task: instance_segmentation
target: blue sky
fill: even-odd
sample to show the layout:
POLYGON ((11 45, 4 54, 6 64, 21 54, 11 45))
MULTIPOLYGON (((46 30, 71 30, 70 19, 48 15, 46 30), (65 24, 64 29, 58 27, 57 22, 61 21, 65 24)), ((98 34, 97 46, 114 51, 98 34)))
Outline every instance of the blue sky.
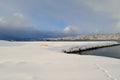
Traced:
POLYGON ((76 33, 80 34, 89 33, 115 33, 120 32, 120 4, 119 6, 120 1, 118 0, 0 0, 0 28, 4 28, 4 27, 9 29, 9 28, 14 30, 17 29, 34 29, 48 31, 58 31, 68 33, 76 33))

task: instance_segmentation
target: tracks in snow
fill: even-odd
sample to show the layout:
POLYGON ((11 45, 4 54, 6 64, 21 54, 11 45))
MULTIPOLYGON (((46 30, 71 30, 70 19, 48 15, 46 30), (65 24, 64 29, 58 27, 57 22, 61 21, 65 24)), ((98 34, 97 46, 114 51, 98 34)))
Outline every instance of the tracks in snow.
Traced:
POLYGON ((118 80, 118 79, 113 77, 108 70, 104 68, 99 64, 95 64, 98 69, 99 70, 105 74, 107 78, 108 76, 109 80, 118 80))

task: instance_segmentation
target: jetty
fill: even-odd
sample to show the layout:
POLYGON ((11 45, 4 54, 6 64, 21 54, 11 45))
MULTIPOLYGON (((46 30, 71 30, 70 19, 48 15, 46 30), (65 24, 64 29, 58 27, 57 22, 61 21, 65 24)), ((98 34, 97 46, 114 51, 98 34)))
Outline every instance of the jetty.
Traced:
POLYGON ((81 52, 90 51, 90 50, 94 50, 102 48, 111 47, 120 45, 120 43, 119 43, 115 41, 108 41, 104 42, 100 42, 93 45, 89 44, 85 45, 80 46, 82 45, 77 46, 73 46, 67 49, 61 50, 65 53, 72 54, 74 53, 75 54, 81 54, 81 52))

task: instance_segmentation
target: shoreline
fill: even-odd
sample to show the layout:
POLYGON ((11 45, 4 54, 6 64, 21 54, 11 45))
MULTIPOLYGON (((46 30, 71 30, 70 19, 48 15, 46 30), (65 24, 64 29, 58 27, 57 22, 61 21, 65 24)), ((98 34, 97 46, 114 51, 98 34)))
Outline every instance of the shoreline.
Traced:
POLYGON ((103 80, 112 79, 119 80, 120 78, 120 63, 120 59, 111 58, 98 56, 82 55, 79 56, 74 54, 71 55, 65 54, 59 51, 51 50, 51 48, 53 49, 57 49, 58 47, 61 51, 62 49, 62 47, 65 46, 64 48, 66 48, 77 45, 91 45, 99 43, 99 42, 59 42, 61 43, 53 42, 17 42, 18 44, 22 44, 24 45, 16 46, 6 46, 0 47, 0 80, 103 80))

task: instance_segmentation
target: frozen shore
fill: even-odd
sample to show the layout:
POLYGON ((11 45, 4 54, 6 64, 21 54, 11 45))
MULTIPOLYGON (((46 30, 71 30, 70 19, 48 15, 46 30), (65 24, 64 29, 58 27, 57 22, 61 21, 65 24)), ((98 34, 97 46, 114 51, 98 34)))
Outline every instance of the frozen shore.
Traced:
POLYGON ((60 51, 61 50, 65 48, 68 48, 72 46, 79 45, 83 46, 84 45, 94 45, 100 43, 98 42, 14 42, 12 43, 23 44, 19 46, 1 46, 0 49, 0 80, 120 80, 120 59, 111 58, 95 56, 76 55, 72 54, 71 55, 65 54, 60 51))

